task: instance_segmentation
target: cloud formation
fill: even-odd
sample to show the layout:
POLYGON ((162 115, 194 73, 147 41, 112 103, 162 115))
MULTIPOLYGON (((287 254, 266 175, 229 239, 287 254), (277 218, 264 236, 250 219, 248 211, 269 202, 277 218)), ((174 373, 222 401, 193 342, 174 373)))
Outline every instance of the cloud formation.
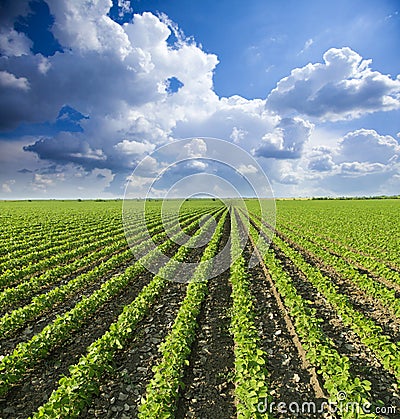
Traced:
POLYGON ((304 145, 308 140, 312 131, 313 125, 302 119, 297 117, 295 118, 283 118, 272 133, 268 133, 263 136, 261 144, 257 148, 253 150, 253 154, 258 157, 285 159, 296 159, 301 157, 304 145))
POLYGON ((342 161, 373 162, 387 164, 397 161, 400 155, 400 145, 391 135, 380 135, 374 130, 361 129, 346 134, 339 142, 339 154, 341 162, 342 161))
POLYGON ((369 113, 400 109, 400 75, 393 79, 388 75, 384 75, 370 68, 371 60, 365 60, 349 47, 343 48, 331 48, 323 55, 324 63, 307 64, 306 66, 292 70, 290 75, 280 80, 267 98, 267 107, 273 111, 282 114, 290 114, 294 112, 311 117, 327 120, 339 120, 349 118, 356 118, 369 113))
MULTIPOLYGON (((324 62, 311 64, 293 70, 289 76, 281 79, 273 90, 263 98, 247 99, 240 96, 220 97, 214 91, 213 76, 219 61, 216 55, 205 51, 192 39, 188 39, 174 22, 164 15, 156 16, 151 13, 134 14, 132 20, 121 25, 110 17, 111 0, 97 0, 87 3, 63 0, 46 0, 55 23, 50 29, 61 48, 49 55, 32 52, 32 40, 14 28, 15 20, 32 12, 28 1, 6 2, 7 17, 0 16, 0 131, 6 132, 27 124, 34 124, 32 132, 39 132, 42 124, 50 124, 54 130, 26 138, 18 152, 27 156, 21 161, 15 183, 13 176, 1 181, 3 191, 9 193, 23 177, 30 180, 33 189, 45 193, 72 179, 77 182, 85 179, 120 194, 126 178, 143 157, 155 150, 157 146, 185 137, 217 137, 237 143, 258 158, 275 183, 288 186, 308 182, 321 182, 333 177, 350 176, 356 177, 379 172, 396 173, 399 144, 392 136, 383 136, 372 130, 355 130, 343 136, 333 148, 321 146, 310 150, 308 144, 315 125, 322 121, 355 118, 372 112, 400 109, 400 79, 371 70, 371 60, 365 60, 351 48, 329 49, 323 56, 324 62), (36 169, 32 162, 37 156, 40 163, 36 169), (43 166, 56 168, 43 174, 43 166), (29 168, 22 166, 26 160, 30 162, 29 168), (74 166, 79 176, 71 174, 74 166)), ((200 160, 193 160, 180 169, 182 174, 204 171, 209 166, 200 160)), ((196 139, 189 148, 181 151, 188 157, 202 158, 202 139, 196 139)), ((129 12, 129 2, 119 1, 119 17, 129 12)), ((148 171, 153 174, 159 162, 148 159, 148 171)), ((253 167, 242 165, 238 170, 244 174, 252 174, 253 167)), ((304 51, 314 45, 310 38, 304 45, 304 51)))

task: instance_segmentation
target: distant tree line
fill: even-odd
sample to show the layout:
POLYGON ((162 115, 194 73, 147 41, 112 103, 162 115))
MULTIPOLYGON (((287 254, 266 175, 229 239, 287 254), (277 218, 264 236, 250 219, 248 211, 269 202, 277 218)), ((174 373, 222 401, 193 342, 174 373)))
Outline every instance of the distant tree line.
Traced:
POLYGON ((360 200, 381 199, 400 199, 400 195, 386 196, 388 195, 382 195, 378 196, 364 196, 344 197, 345 196, 339 197, 313 197, 310 199, 315 200, 360 200))

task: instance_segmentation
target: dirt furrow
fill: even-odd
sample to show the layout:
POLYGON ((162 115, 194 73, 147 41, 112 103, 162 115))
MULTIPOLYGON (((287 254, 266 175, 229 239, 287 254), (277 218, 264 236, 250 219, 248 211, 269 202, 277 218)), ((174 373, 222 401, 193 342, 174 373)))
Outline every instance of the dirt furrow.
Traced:
POLYGON ((233 340, 229 330, 230 321, 229 308, 231 304, 229 278, 229 271, 226 272, 209 281, 209 293, 204 302, 198 321, 199 329, 185 373, 183 380, 184 386, 181 392, 177 407, 176 418, 199 418, 210 419, 217 418, 226 419, 236 417, 233 394, 234 387, 232 382, 234 365, 233 340))
POLYGON ((165 291, 157 300, 151 314, 138 324, 135 334, 128 348, 118 353, 114 361, 115 373, 111 376, 107 376, 104 383, 100 388, 100 394, 94 398, 91 404, 79 417, 86 418, 131 418, 136 417, 139 404, 147 384, 153 376, 152 368, 160 358, 158 347, 170 330, 185 294, 186 284, 170 282, 165 291))
MULTIPOLYGON (((257 327, 259 332, 261 347, 268 355, 266 367, 270 373, 269 382, 270 393, 275 403, 285 402, 287 407, 290 403, 296 403, 300 406, 305 402, 313 401, 317 404, 327 400, 318 389, 320 383, 315 383, 315 373, 310 366, 305 363, 302 354, 303 349, 295 346, 293 339, 293 333, 285 320, 286 310, 282 311, 274 295, 274 291, 266 278, 260 264, 248 270, 251 277, 251 291, 253 295, 257 327)), ((319 417, 312 413, 302 412, 302 418, 314 418, 319 417)), ((273 412, 277 418, 287 418, 287 411, 284 415, 274 410, 273 412)), ((246 251, 248 259, 252 249, 247 246, 246 251)))

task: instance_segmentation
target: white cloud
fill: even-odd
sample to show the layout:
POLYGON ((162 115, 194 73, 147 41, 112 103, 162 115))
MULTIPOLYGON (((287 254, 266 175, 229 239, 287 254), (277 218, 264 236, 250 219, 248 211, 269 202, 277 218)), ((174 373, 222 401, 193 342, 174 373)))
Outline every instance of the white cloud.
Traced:
POLYGON ((267 101, 268 108, 279 113, 297 113, 325 120, 337 120, 349 118, 356 118, 372 112, 400 109, 400 77, 393 79, 388 75, 384 75, 370 68, 371 60, 363 60, 361 56, 346 46, 340 49, 332 48, 323 55, 324 63, 308 64, 304 67, 293 69, 289 77, 282 78, 268 96, 267 101))
POLYGON ((199 158, 204 156, 207 151, 207 146, 204 140, 202 139, 197 138, 190 141, 190 143, 186 144, 184 147, 187 157, 192 158, 199 158))
POLYGON ((201 171, 205 170, 208 166, 208 164, 203 161, 195 160, 188 162, 186 166, 190 169, 195 169, 199 171, 201 171))
POLYGON ((249 164, 247 165, 241 164, 237 169, 239 173, 244 174, 242 175, 250 174, 254 174, 258 172, 258 169, 253 165, 249 164))
POLYGON ((332 150, 325 148, 317 148, 312 150, 308 157, 309 158, 308 167, 311 171, 322 172, 330 172, 334 169, 336 165, 334 161, 333 162, 332 150))
POLYGON ((346 195, 397 194, 398 182, 400 167, 398 160, 400 149, 399 145, 393 137, 381 135, 373 130, 360 129, 355 131, 349 132, 342 137, 337 139, 335 145, 314 147, 306 151, 296 165, 289 166, 287 161, 279 162, 280 166, 274 170, 281 175, 274 178, 276 182, 284 183, 288 180, 300 179, 303 186, 307 185, 314 191, 321 189, 320 195, 346 195), (285 180, 284 173, 288 173, 285 180))
MULTIPOLYGON (((48 192, 48 188, 53 186, 55 185, 54 180, 51 175, 45 175, 36 173, 33 175, 33 179, 31 183, 33 191, 46 193, 48 192)), ((63 180, 61 177, 58 181, 63 180)))
POLYGON ((239 143, 244 140, 246 136, 248 133, 249 132, 243 129, 239 128, 238 129, 235 125, 232 130, 232 132, 229 138, 235 143, 239 143))
POLYGON ((304 145, 308 140, 313 128, 312 124, 300 118, 296 117, 297 118, 283 118, 276 127, 273 132, 265 134, 262 138, 262 141, 257 148, 253 149, 253 154, 259 157, 285 159, 295 159, 301 157, 304 145))
POLYGON ((95 0, 90 2, 72 1, 47 0, 51 12, 55 18, 55 22, 53 28, 53 32, 63 47, 83 52, 94 51, 101 53, 105 53, 116 54, 119 58, 123 59, 131 52, 131 46, 127 36, 122 27, 106 15, 112 6, 112 0, 95 0))
POLYGON ((9 184, 5 183, 3 183, 2 186, 2 192, 7 193, 11 193, 12 191, 9 184))
POLYGON ((132 11, 131 3, 130 0, 118 0, 119 16, 122 17, 123 17, 124 14, 131 13, 132 11))
POLYGON ((12 193, 12 189, 11 186, 15 184, 15 179, 10 179, 2 184, 2 192, 8 194, 12 193))
POLYGON ((397 141, 392 137, 388 135, 384 136, 379 134, 374 130, 360 129, 346 134, 339 142, 339 154, 338 158, 339 162, 344 161, 371 162, 388 164, 400 155, 400 147, 397 141))
POLYGON ((40 61, 38 65, 38 69, 41 74, 46 75, 46 74, 51 67, 51 63, 50 62, 47 58, 43 57, 41 61, 40 61))
POLYGON ((311 38, 307 40, 304 45, 302 49, 299 53, 298 55, 301 55, 302 54, 312 46, 314 42, 312 38, 311 38))
POLYGON ((360 174, 371 174, 376 172, 383 173, 388 170, 388 166, 380 163, 376 163, 360 162, 355 161, 350 163, 345 162, 340 165, 340 172, 343 174, 357 176, 360 174))
POLYGON ((22 33, 18 32, 12 28, 4 28, 4 27, 0 29, 0 54, 8 56, 17 56, 26 55, 30 54, 30 49, 33 43, 22 33))
POLYGON ((30 55, 30 49, 32 46, 32 42, 24 33, 18 32, 14 29, 14 23, 18 16, 26 16, 31 11, 30 6, 28 1, 2 0, 0 7, 1 12, 0 15, 0 54, 9 57, 25 55, 30 55))
POLYGON ((142 143, 137 141, 131 140, 132 141, 127 140, 123 140, 122 142, 116 144, 115 147, 117 150, 127 155, 141 155, 152 151, 155 149, 155 145, 147 142, 142 143))
POLYGON ((24 77, 19 78, 12 74, 6 71, 0 71, 0 87, 7 89, 8 88, 13 89, 26 90, 24 91, 29 90, 29 84, 28 80, 24 77))

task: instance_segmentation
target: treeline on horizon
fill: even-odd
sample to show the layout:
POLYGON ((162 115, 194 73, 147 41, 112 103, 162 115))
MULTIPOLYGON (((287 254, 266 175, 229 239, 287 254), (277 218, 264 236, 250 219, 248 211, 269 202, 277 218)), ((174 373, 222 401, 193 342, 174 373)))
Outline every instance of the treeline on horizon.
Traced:
MULTIPOLYGON (((278 200, 346 200, 371 200, 394 199, 400 199, 400 195, 380 195, 378 196, 349 196, 331 197, 327 196, 311 197, 294 197, 290 198, 278 197, 274 199, 278 200)), ((122 201, 124 198, 118 198, 102 199, 104 198, 88 199, 75 198, 65 199, 58 199, 55 198, 51 199, 18 199, 0 200, 0 202, 27 202, 44 201, 42 202, 51 201, 56 201, 65 202, 69 201, 86 202, 90 201, 95 202, 101 202, 122 201)), ((136 201, 141 201, 145 200, 150 201, 162 201, 162 198, 133 198, 129 200, 136 201)), ((218 198, 193 198, 186 198, 185 201, 208 200, 214 200, 212 201, 221 200, 218 198)), ((255 197, 244 197, 245 200, 260 199, 255 197)), ((225 198, 228 199, 234 199, 232 198, 225 198)))

